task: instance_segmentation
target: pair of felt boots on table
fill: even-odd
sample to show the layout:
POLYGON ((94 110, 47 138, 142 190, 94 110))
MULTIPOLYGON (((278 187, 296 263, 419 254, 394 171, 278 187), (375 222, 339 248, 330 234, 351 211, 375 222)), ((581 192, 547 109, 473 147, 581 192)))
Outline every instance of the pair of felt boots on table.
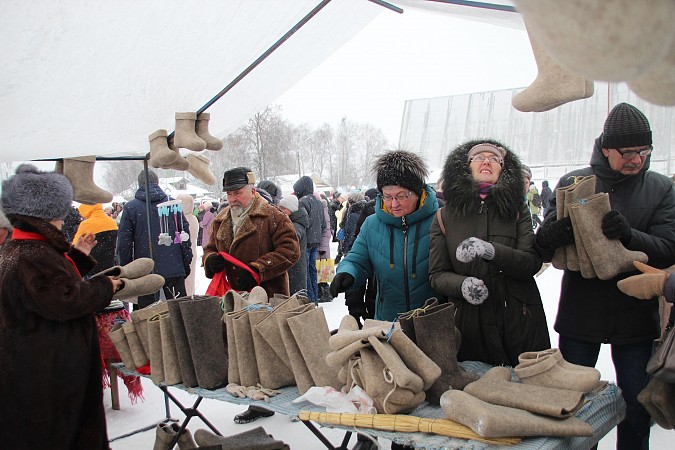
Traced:
POLYGON ((137 303, 137 297, 152 294, 161 289, 165 281, 161 275, 151 273, 154 268, 154 261, 150 258, 139 258, 124 266, 114 266, 92 276, 92 277, 109 276, 118 279, 123 282, 123 287, 113 295, 115 299, 129 301, 133 303, 137 303))
POLYGON ((188 429, 181 430, 179 425, 174 422, 164 421, 156 426, 156 438, 153 450, 169 450, 173 448, 173 443, 177 443, 179 450, 204 449, 213 450, 249 450, 253 449, 264 450, 288 450, 289 446, 280 440, 276 440, 273 436, 268 434, 262 426, 244 432, 229 436, 219 436, 205 429, 199 429, 195 431, 194 438, 188 429))
POLYGON ((647 255, 643 252, 627 250, 619 239, 609 239, 603 234, 602 227, 603 218, 611 209, 608 193, 595 193, 596 187, 596 176, 580 176, 575 178, 575 182, 563 188, 557 188, 555 192, 557 213, 558 219, 569 217, 571 221, 575 244, 557 248, 552 259, 552 265, 558 269, 580 272, 583 277, 588 279, 597 277, 602 280, 609 280, 621 273, 634 270, 633 261, 647 262, 647 255))

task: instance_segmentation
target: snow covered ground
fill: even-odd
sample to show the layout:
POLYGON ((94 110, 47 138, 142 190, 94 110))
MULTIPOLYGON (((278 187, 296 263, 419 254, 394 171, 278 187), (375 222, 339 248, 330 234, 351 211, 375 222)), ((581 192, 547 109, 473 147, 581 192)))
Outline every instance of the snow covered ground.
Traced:
MULTIPOLYGON (((121 381, 119 387, 121 410, 112 410, 109 390, 104 391, 104 403, 106 412, 109 436, 112 450, 152 450, 155 440, 155 425, 166 417, 164 397, 161 391, 147 378, 142 378, 145 400, 134 405, 130 403, 125 386, 121 381), (144 428, 150 429, 126 437, 115 439, 126 434, 144 428)), ((204 399, 199 406, 199 410, 225 436, 238 433, 261 425, 276 438, 285 441, 293 449, 318 449, 325 447, 301 422, 294 422, 287 416, 279 414, 244 425, 238 425, 233 422, 233 416, 245 410, 245 406, 237 405, 214 400, 204 399)), ((556 313, 562 272, 549 266, 537 279, 538 284, 546 310, 551 336, 552 346, 557 347, 558 336, 552 328, 556 313)), ((330 303, 319 304, 324 310, 330 329, 336 329, 347 310, 342 294, 330 303)), ((616 379, 608 346, 603 345, 597 368, 601 371, 603 379, 612 381, 616 379)), ((669 432, 655 425, 651 432, 651 448, 657 449, 669 448, 668 440, 669 432)), ((327 428, 319 428, 333 444, 338 447, 344 435, 344 431, 327 428)), ((184 406, 192 406, 197 397, 178 389, 170 390, 184 406)), ((615 429, 599 442, 599 450, 607 450, 615 448, 615 429)), ((209 281, 204 275, 203 268, 197 267, 197 293, 204 293, 209 281)), ((187 428, 193 432, 200 428, 208 428, 200 419, 195 417, 190 422, 187 428)), ((179 409, 170 402, 170 417, 182 421, 185 417, 179 409)), ((389 441, 379 439, 383 449, 389 449, 389 441)), ((353 446, 357 439, 353 434, 349 446, 353 446)), ((337 249, 332 248, 333 256, 337 249)))

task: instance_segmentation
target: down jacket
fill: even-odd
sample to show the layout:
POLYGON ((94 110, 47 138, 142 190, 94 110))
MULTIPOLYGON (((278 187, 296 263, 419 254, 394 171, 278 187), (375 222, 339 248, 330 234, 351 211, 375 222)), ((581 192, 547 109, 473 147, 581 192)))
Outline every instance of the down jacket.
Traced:
MULTIPOLYGON (((611 208, 620 212, 628 221, 632 227, 630 240, 624 245, 628 249, 647 253, 649 265, 659 268, 666 268, 675 263, 675 194, 670 180, 665 176, 648 170, 651 156, 648 157, 640 174, 626 176, 612 170, 602 151, 598 137, 593 150, 589 167, 570 172, 560 179, 557 188, 572 184, 574 176, 596 175, 596 192, 605 192, 609 194, 611 208)), ((649 341, 659 337, 658 299, 639 300, 622 293, 616 286, 617 281, 640 272, 625 272, 610 280, 586 279, 577 272, 565 270, 562 278, 558 313, 554 328, 559 334, 580 340, 597 343, 625 344, 649 341)), ((545 224, 557 220, 556 200, 552 194, 550 206, 545 218, 545 224)), ((539 249, 545 260, 550 261, 553 251, 539 249)))
POLYGON ((454 150, 446 159, 443 174, 443 190, 447 203, 440 213, 446 232, 442 231, 436 217, 431 227, 430 281, 433 288, 447 297, 456 307, 456 324, 462 336, 458 360, 476 360, 495 365, 518 365, 518 354, 527 351, 535 351, 551 348, 544 308, 534 277, 541 267, 542 261, 534 248, 534 237, 529 210, 523 199, 524 191, 521 163, 508 148, 500 178, 484 201, 480 199, 467 158, 470 148, 481 142, 489 142, 506 149, 502 143, 490 140, 468 141, 454 150), (456 259, 456 249, 461 242, 470 236, 491 242, 495 249, 493 261, 478 258, 466 264, 456 259), (466 301, 461 292, 462 282, 469 276, 483 280, 488 290, 488 297, 481 305, 473 305, 466 301))
POLYGON ((321 244, 323 233, 326 227, 331 226, 325 222, 324 209, 323 205, 320 200, 314 196, 314 184, 312 180, 309 176, 302 176, 293 186, 294 191, 297 195, 299 200, 299 207, 303 208, 307 211, 309 219, 309 226, 307 229, 307 248, 316 248, 321 244))
POLYGON ((336 273, 348 273, 356 279, 349 292, 363 287, 367 279, 376 274, 378 290, 375 311, 375 320, 396 321, 397 314, 421 307, 427 299, 438 296, 437 292, 430 286, 428 277, 429 263, 429 228, 438 206, 434 190, 425 184, 419 208, 409 215, 397 218, 384 210, 380 195, 376 200, 375 213, 366 219, 349 253, 340 263, 336 273))
POLYGON ((94 260, 70 246, 64 234, 48 223, 38 219, 18 216, 33 229, 23 229, 43 236, 44 240, 15 239, 6 243, 0 253, 0 416, 0 440, 2 448, 17 450, 29 450, 45 448, 60 450, 102 450, 108 448, 102 386, 101 357, 94 313, 110 304, 113 293, 112 283, 108 277, 97 277, 83 282, 80 274, 88 272, 96 264, 94 260), (65 252, 72 258, 73 264, 64 256, 65 252))
MULTIPOLYGON (((289 295, 289 284, 287 272, 299 258, 300 254, 298 239, 293 225, 287 216, 256 193, 253 203, 247 216, 235 236, 232 227, 231 208, 227 207, 219 213, 213 221, 211 239, 204 249, 204 263, 213 253, 224 252, 253 267, 260 275, 261 285, 270 297, 276 293, 289 295)), ((238 290, 241 269, 227 262, 224 270, 233 289, 238 290)), ((213 274, 205 263, 205 273, 208 278, 212 278, 213 274)))

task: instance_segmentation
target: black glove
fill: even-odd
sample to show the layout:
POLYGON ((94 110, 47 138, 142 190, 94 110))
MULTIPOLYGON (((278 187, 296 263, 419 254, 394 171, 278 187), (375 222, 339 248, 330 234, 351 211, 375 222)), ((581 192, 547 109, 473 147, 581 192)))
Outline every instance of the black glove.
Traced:
POLYGON ((627 219, 619 212, 615 210, 611 210, 602 218, 602 233, 609 239, 620 239, 622 243, 627 243, 631 237, 631 227, 627 219))
POLYGON ((553 249, 564 246, 573 244, 575 240, 571 220, 569 217, 565 217, 550 223, 545 223, 541 226, 539 228, 536 234, 536 244, 543 249, 553 249))
MULTIPOLYGON (((236 277, 233 284, 237 290, 246 291, 250 291, 254 287, 258 285, 252 274, 248 270, 244 269, 238 269, 236 272, 236 277)), ((256 273, 260 273, 254 266, 248 266, 256 273)))
POLYGON ((352 275, 343 272, 335 275, 333 280, 330 285, 330 292, 333 298, 336 298, 340 292, 343 292, 349 289, 354 283, 354 278, 352 275))
POLYGON ((348 309, 348 313, 356 319, 360 327, 362 323, 367 317, 366 306, 364 302, 360 302, 362 303, 358 303, 347 305, 348 309))
POLYGON ((216 273, 221 272, 225 269, 226 263, 225 259, 219 254, 215 253, 210 256, 206 259, 206 266, 211 273, 216 273))

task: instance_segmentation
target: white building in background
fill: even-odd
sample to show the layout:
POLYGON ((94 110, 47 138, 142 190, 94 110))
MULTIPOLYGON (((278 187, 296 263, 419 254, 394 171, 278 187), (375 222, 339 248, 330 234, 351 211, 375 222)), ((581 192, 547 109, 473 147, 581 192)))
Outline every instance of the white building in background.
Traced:
POLYGON ((651 159, 650 169, 668 176, 675 174, 675 107, 665 107, 649 104, 632 93, 625 84, 595 82, 595 94, 588 99, 571 102, 549 111, 538 113, 522 113, 511 107, 511 98, 522 89, 512 89, 406 101, 405 105, 399 142, 399 147, 417 151, 425 158, 432 172, 441 169, 447 155, 456 146, 468 140, 479 138, 492 138, 503 142, 516 152, 524 163, 531 166, 535 180, 548 180, 554 187, 559 178, 570 170, 588 165, 595 138, 601 134, 605 119, 612 107, 621 102, 627 102, 639 108, 649 119, 653 134, 654 148, 651 159))

